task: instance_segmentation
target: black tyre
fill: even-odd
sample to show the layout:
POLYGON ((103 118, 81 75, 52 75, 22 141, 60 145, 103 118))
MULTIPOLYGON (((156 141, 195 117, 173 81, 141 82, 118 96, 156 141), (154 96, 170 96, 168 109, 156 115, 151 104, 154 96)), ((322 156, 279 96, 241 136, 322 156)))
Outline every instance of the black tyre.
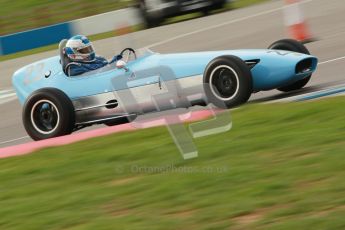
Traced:
POLYGON ((213 9, 216 10, 224 8, 225 5, 227 1, 226 0, 222 0, 222 1, 217 2, 219 3, 214 4, 213 9))
MULTIPOLYGON (((301 43, 295 40, 291 39, 285 39, 274 42, 272 45, 270 45, 268 49, 281 50, 291 51, 300 53, 307 54, 309 55, 310 53, 306 47, 301 43)), ((278 90, 282 91, 283 92, 288 92, 300 89, 302 88, 310 81, 312 74, 311 74, 305 78, 294 83, 293 84, 278 88, 278 90)))
POLYGON ((151 28, 156 27, 162 24, 164 18, 156 16, 154 17, 147 12, 147 8, 146 7, 145 2, 140 2, 139 6, 142 18, 143 18, 146 26, 146 28, 151 28))
POLYGON ((226 1, 224 0, 220 1, 217 1, 219 2, 215 3, 212 5, 203 9, 202 12, 204 16, 208 16, 209 15, 211 11, 215 10, 219 10, 224 8, 226 1))
POLYGON ((163 22, 163 19, 161 18, 152 18, 148 16, 146 16, 144 17, 145 23, 147 28, 152 28, 160 26, 163 22))
POLYGON ((204 84, 204 88, 208 103, 212 103, 216 106, 222 108, 229 108, 237 106, 247 102, 251 95, 253 89, 252 82, 252 76, 250 70, 244 61, 237 57, 228 55, 230 56, 221 56, 216 58, 209 63, 205 71, 203 80, 204 84))
POLYGON ((35 92, 28 98, 24 105, 23 109, 22 118, 24 126, 28 134, 32 139, 37 140, 41 140, 60 136, 69 134, 73 131, 75 124, 75 116, 74 107, 71 101, 66 94, 59 90, 51 88, 45 88, 47 89, 42 89, 35 92))
POLYGON ((203 9, 201 10, 203 11, 201 11, 203 15, 203 16, 207 16, 210 15, 210 11, 214 10, 212 9, 214 8, 208 7, 203 9))

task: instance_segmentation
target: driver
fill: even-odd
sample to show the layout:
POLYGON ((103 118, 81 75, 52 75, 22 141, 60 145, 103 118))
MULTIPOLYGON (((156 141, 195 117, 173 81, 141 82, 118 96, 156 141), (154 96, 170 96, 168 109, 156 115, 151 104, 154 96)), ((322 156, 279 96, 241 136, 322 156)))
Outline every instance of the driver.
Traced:
POLYGON ((122 59, 122 55, 117 55, 113 57, 113 58, 109 63, 104 57, 96 56, 92 44, 86 36, 81 35, 77 35, 72 37, 68 40, 64 49, 65 53, 70 61, 65 68, 65 72, 67 72, 69 76, 74 76, 79 75, 85 73, 89 71, 95 70, 117 61, 118 60, 122 59))

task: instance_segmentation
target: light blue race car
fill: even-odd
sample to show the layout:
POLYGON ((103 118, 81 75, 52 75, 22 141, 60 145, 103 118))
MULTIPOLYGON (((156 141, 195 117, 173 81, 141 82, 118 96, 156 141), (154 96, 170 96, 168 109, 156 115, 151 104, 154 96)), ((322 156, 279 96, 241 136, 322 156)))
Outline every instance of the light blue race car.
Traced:
POLYGON ((23 106, 23 123, 28 134, 35 140, 40 140, 69 134, 74 131, 95 124, 115 125, 130 121, 140 114, 177 108, 186 108, 196 105, 205 105, 211 103, 220 108, 231 108, 247 102, 252 93, 267 90, 277 89, 286 92, 300 89, 306 85, 310 79, 317 66, 318 59, 310 54, 306 47, 297 41, 288 39, 284 39, 273 43, 268 49, 246 50, 233 50, 202 52, 166 54, 154 53, 148 50, 134 50, 128 47, 121 52, 123 59, 118 61, 114 64, 77 76, 69 76, 64 71, 69 63, 63 51, 66 41, 59 43, 60 55, 42 60, 24 67, 15 72, 13 78, 13 84, 20 102, 23 106))

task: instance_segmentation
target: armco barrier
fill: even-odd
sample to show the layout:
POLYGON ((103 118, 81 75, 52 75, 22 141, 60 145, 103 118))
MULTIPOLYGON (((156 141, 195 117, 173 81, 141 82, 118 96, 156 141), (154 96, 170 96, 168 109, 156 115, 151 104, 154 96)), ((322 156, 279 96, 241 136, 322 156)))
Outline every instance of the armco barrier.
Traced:
POLYGON ((2 49, 2 42, 1 41, 2 37, 0 35, 0 56, 4 55, 3 54, 2 49))
POLYGON ((18 52, 35 48, 52 44, 57 43, 61 40, 65 38, 69 38, 73 33, 73 29, 70 23, 62 23, 54 25, 40 28, 18 33, 2 36, 0 38, 1 55, 4 55, 18 52))

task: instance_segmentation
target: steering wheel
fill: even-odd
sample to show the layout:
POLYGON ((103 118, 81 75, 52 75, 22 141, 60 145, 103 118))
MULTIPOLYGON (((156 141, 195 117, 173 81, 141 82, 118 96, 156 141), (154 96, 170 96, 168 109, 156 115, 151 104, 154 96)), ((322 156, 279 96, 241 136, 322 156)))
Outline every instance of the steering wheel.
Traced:
POLYGON ((134 49, 130 48, 125 48, 125 49, 121 51, 120 56, 121 54, 122 58, 126 63, 131 60, 131 57, 134 56, 134 60, 137 59, 136 53, 134 49))

